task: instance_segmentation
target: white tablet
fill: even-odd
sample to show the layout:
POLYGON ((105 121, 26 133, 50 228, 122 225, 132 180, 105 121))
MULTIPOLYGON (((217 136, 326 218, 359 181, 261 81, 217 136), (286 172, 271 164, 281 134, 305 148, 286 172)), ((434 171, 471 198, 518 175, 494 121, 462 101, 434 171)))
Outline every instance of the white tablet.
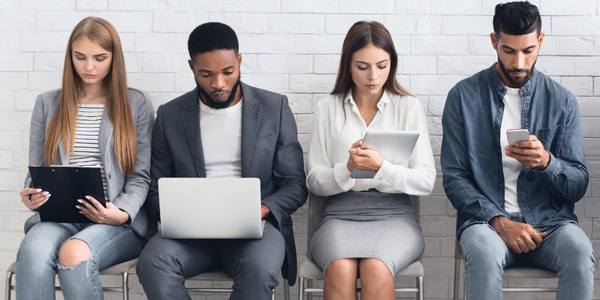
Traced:
MULTIPOLYGON (((415 131, 371 131, 366 132, 361 149, 368 149, 377 151, 382 158, 396 165, 402 165, 408 167, 408 162, 420 134, 415 131)), ((375 172, 371 171, 360 171, 354 168, 351 173, 351 178, 372 178, 375 176, 375 172)))

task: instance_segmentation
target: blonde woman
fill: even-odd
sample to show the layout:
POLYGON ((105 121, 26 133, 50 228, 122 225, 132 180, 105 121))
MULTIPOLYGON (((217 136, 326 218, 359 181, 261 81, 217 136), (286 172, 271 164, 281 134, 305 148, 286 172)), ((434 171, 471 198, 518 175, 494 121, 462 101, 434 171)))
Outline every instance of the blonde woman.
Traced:
MULTIPOLYGON (((103 299, 103 293, 98 271, 115 264, 137 257, 143 246, 147 229, 147 219, 143 206, 149 186, 150 148, 151 131, 154 119, 151 103, 141 92, 127 87, 125 65, 119 36, 113 26, 102 18, 88 17, 81 21, 73 30, 68 42, 63 73, 62 88, 41 94, 37 98, 31 119, 29 165, 61 165, 100 166, 107 200, 106 208, 90 195, 89 201, 81 200, 77 208, 93 223, 63 223, 41 222, 37 212, 25 222, 26 234, 18 250, 16 266, 16 291, 18 299, 54 299, 54 280, 57 271, 65 299, 103 299)), ((53 199, 48 192, 29 187, 31 180, 27 175, 25 189, 20 192, 21 200, 27 208, 33 211, 53 199)))
POLYGON ((394 275, 419 258, 424 250, 424 240, 408 195, 429 195, 433 189, 436 173, 429 139, 427 123, 421 102, 400 85, 396 79, 398 59, 391 36, 385 27, 377 22, 357 22, 349 30, 344 41, 337 80, 332 94, 317 103, 307 160, 307 184, 312 193, 328 197, 326 209, 322 220, 310 243, 311 256, 324 272, 324 299, 357 299, 357 275, 361 276, 361 299, 395 299, 394 275), (376 151, 361 149, 362 139, 368 130, 403 131, 418 131, 420 136, 407 166, 393 164, 383 159, 376 151), (376 172, 374 179, 354 179, 350 176, 352 168, 376 172))

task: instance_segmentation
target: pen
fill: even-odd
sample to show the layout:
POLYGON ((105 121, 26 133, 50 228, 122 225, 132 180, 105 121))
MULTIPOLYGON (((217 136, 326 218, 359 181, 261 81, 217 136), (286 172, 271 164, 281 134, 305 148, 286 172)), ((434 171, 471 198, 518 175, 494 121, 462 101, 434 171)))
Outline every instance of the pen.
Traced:
MULTIPOLYGON (((30 204, 31 200, 31 192, 28 197, 28 204, 30 204)), ((32 188, 33 188, 33 183, 31 180, 29 187, 32 188)))

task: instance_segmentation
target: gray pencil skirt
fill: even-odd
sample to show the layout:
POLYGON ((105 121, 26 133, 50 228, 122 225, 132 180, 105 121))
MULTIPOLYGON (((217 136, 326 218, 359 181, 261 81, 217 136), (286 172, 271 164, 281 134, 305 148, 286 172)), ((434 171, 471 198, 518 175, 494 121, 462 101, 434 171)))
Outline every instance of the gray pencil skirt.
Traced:
POLYGON ((325 274, 328 266, 337 259, 350 258, 375 258, 380 260, 386 265, 393 276, 421 257, 424 251, 424 241, 421 229, 415 216, 408 195, 402 194, 388 194, 372 190, 365 192, 359 192, 351 191, 329 197, 323 218, 310 243, 310 250, 312 258, 325 274))

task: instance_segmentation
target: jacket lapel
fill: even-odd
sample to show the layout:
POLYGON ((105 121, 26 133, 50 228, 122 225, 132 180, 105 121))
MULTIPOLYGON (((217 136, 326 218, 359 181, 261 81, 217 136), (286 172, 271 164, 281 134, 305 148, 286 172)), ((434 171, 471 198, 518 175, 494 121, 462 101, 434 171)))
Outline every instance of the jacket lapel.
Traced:
POLYGON ((198 92, 198 87, 191 92, 189 97, 181 108, 182 121, 187 140, 197 173, 198 177, 206 177, 206 171, 200 131, 200 118, 198 92))
POLYGON ((107 166, 107 162, 109 158, 107 155, 110 154, 111 147, 110 142, 113 138, 114 131, 113 126, 108 115, 108 101, 107 101, 102 118, 101 123, 98 139, 99 148, 105 169, 107 166))
POLYGON ((260 122, 262 111, 262 104, 259 99, 256 98, 251 88, 244 83, 240 82, 243 94, 242 121, 241 153, 241 169, 242 177, 248 177, 249 175, 251 162, 255 143, 260 122))

